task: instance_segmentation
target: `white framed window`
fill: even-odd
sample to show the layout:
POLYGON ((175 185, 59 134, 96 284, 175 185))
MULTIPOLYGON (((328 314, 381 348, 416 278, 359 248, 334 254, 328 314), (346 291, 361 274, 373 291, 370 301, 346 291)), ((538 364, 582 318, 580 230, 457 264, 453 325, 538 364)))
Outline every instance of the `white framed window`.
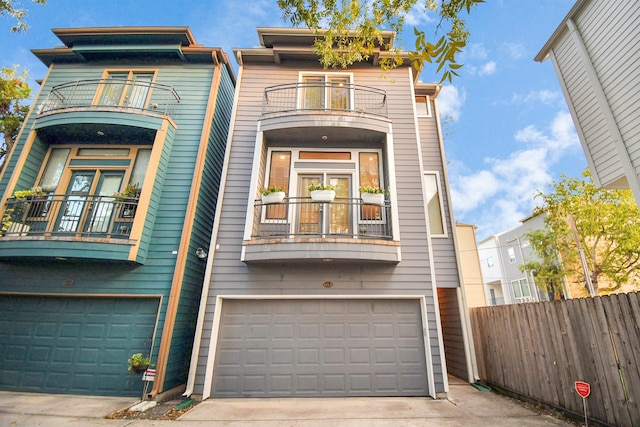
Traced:
POLYGON ((418 117, 430 117, 432 116, 431 112, 431 108, 428 95, 416 95, 415 98, 416 113, 418 117))
POLYGON ((438 172, 424 172, 423 178, 425 190, 425 194, 427 199, 428 215, 428 219, 432 236, 436 236, 445 237, 447 234, 445 224, 444 203, 443 205, 440 177, 438 172))
POLYGON ((487 266, 489 267, 493 267, 495 264, 493 256, 489 256, 487 259, 487 266))
POLYGON ((509 263, 512 264, 516 262, 516 260, 515 250, 513 247, 509 247, 507 253, 508 251, 508 255, 509 263))
POLYGON ((521 278, 523 279, 513 280, 511 283, 514 296, 517 302, 526 302, 532 300, 531 290, 528 282, 526 278, 521 278))
POLYGON ((330 110, 349 111, 353 109, 354 102, 353 77, 353 73, 313 73, 308 72, 299 74, 299 108, 305 110, 330 110))

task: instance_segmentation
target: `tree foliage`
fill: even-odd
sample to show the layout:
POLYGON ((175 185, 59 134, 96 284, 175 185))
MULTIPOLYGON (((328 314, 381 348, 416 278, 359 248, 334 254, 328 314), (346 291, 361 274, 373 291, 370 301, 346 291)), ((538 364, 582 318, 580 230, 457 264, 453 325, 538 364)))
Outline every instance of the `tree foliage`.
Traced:
POLYGON ((29 98, 31 94, 31 89, 26 82, 27 74, 26 70, 19 74, 17 67, 12 68, 7 68, 3 67, 0 72, 0 133, 3 137, 0 141, 0 171, 4 165, 4 162, 11 150, 24 120, 29 111, 29 106, 22 103, 29 98))
POLYGON ((535 278, 535 283, 538 288, 547 293, 551 299, 559 299, 563 293, 565 272, 560 259, 556 244, 556 236, 549 228, 545 227, 544 229, 536 230, 525 234, 525 237, 529 242, 536 256, 535 259, 528 260, 518 268, 523 272, 531 272, 535 278))
MULTIPOLYGON (((25 19, 27 15, 27 11, 19 0, 0 0, 0 16, 7 17, 11 17, 16 20, 16 24, 11 27, 11 31, 18 32, 27 30, 28 26, 26 23, 25 19)), ((32 0, 33 3, 40 4, 45 4, 47 0, 32 0)))
MULTIPOLYGON (((425 62, 437 64, 436 74, 442 72, 441 81, 450 80, 463 65, 456 62, 456 56, 466 46, 469 35, 465 21, 461 16, 464 12, 470 13, 472 7, 485 0, 278 0, 278 5, 283 11, 285 18, 295 26, 303 25, 317 32, 323 28, 322 37, 317 38, 313 48, 320 57, 321 64, 326 68, 343 68, 360 61, 365 60, 372 55, 377 45, 389 49, 383 42, 382 30, 391 30, 400 35, 403 31, 405 22, 412 13, 435 14, 437 22, 433 30, 435 38, 440 30, 446 31, 436 42, 430 42, 424 30, 414 26, 415 50, 409 51, 409 57, 416 69, 421 70, 425 62)), ((397 48, 389 58, 383 58, 381 62, 382 69, 389 69, 401 64, 403 60, 397 48)))
POLYGON ((581 278, 586 282, 580 259, 576 237, 584 254, 590 277, 597 294, 605 294, 619 290, 634 275, 640 273, 640 214, 630 190, 597 189, 592 181, 590 172, 586 169, 582 174, 583 179, 563 177, 561 181, 553 183, 553 192, 546 194, 538 193, 544 204, 539 208, 547 213, 546 223, 553 234, 567 272, 581 278), (575 234, 571 224, 572 218, 575 223, 575 234))

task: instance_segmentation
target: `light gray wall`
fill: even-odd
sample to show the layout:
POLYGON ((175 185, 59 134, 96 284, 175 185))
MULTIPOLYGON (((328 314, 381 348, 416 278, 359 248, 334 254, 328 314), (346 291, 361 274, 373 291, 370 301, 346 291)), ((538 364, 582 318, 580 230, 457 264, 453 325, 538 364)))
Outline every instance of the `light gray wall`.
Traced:
MULTIPOLYGON (((437 144, 437 136, 428 134, 435 131, 435 117, 423 134, 423 149, 417 142, 409 71, 405 68, 391 71, 383 77, 379 67, 354 69, 354 84, 372 86, 386 90, 389 116, 392 121, 397 188, 392 190, 397 193, 402 261, 396 265, 353 265, 336 263, 332 265, 306 264, 246 265, 240 259, 247 204, 257 196, 249 193, 254 149, 264 87, 296 82, 301 68, 249 64, 242 71, 227 173, 217 239, 214 243, 215 251, 201 347, 199 355, 195 394, 201 393, 215 305, 216 295, 247 295, 300 294, 328 296, 354 294, 362 295, 377 294, 426 295, 428 326, 436 383, 436 392, 443 392, 444 386, 434 300, 435 295, 428 258, 428 244, 422 190, 422 171, 419 161, 421 149, 430 156, 429 166, 433 169, 442 167, 442 160, 433 161, 433 156, 438 157, 437 150, 429 145, 437 144), (322 287, 324 281, 332 281, 334 286, 328 290, 322 287)), ((443 277, 443 284, 450 280, 457 281, 457 272, 448 271, 443 277)), ((442 265, 452 269, 452 262, 442 260, 442 265)), ((307 71, 320 71, 317 67, 307 71)), ((453 257, 452 247, 448 252, 453 257)))

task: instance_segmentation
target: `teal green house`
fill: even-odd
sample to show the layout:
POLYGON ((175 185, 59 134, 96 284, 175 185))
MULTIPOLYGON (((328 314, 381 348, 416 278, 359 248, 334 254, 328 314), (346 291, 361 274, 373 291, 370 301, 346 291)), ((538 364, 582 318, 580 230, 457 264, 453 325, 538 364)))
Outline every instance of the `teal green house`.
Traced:
POLYGON ((149 397, 180 389, 186 382, 211 236, 234 95, 235 75, 225 52, 198 44, 188 27, 115 27, 53 29, 63 46, 31 51, 49 68, 0 178, 2 233, 0 240, 0 390, 76 394, 138 396, 144 391, 142 377, 128 371, 128 359, 137 352, 149 357, 156 376, 145 390, 149 397))

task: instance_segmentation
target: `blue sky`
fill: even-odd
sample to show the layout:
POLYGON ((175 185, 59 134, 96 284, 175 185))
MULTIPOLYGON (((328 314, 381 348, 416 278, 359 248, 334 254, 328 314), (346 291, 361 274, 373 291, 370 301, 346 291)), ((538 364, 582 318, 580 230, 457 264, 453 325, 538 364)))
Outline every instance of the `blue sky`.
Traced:
MULTIPOLYGON (((456 221, 478 226, 478 239, 515 227, 519 220, 529 215, 536 202, 533 197, 537 190, 547 191, 552 180, 559 180, 562 174, 577 177, 586 166, 586 161, 551 62, 538 63, 532 60, 573 5, 574 0, 488 0, 473 10, 467 22, 471 33, 468 47, 460 59, 465 65, 452 85, 445 85, 438 99, 441 114, 447 117, 444 129, 449 178, 456 221)), ((48 48, 62 44, 51 32, 51 28, 134 25, 139 26, 169 25, 190 27, 198 43, 211 47, 221 47, 231 56, 231 48, 256 46, 258 42, 255 27, 288 26, 282 19, 276 0, 239 1, 225 0, 178 2, 139 0, 135 2, 118 0, 107 2, 68 0, 48 0, 47 6, 39 6, 25 1, 30 29, 24 34, 9 33, 9 27, 14 23, 5 17, 0 22, 0 65, 27 69, 33 80, 45 77, 46 69, 31 53, 30 49, 48 48)), ((432 33, 436 21, 420 13, 410 15, 408 23, 432 33)), ((420 78, 427 83, 438 79, 428 66, 420 78)), ((400 36, 398 40, 411 48, 412 40, 410 31, 406 37, 400 36)))

